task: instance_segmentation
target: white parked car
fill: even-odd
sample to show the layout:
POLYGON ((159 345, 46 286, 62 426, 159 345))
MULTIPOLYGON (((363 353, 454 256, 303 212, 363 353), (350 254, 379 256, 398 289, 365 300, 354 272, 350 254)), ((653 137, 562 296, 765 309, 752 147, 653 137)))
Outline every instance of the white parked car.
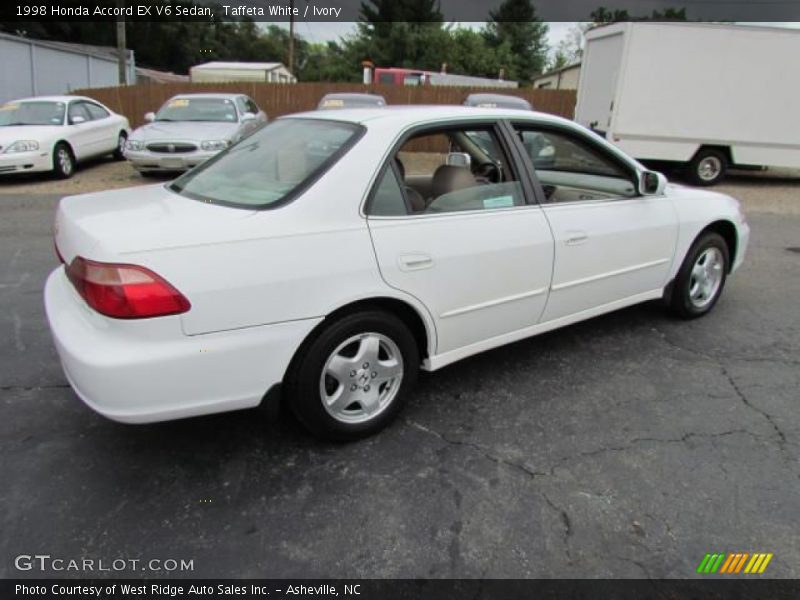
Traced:
POLYGON ((301 421, 317 434, 343 440, 378 431, 395 417, 411 391, 419 368, 433 371, 467 356, 627 306, 662 297, 683 318, 704 315, 716 304, 728 275, 742 263, 750 232, 737 201, 725 195, 667 184, 663 175, 647 170, 609 143, 571 121, 533 112, 446 106, 320 111, 281 118, 169 184, 63 198, 57 212, 54 241, 64 264, 50 275, 45 290, 46 311, 64 370, 75 391, 91 408, 116 421, 143 423, 257 406, 278 385, 301 421), (552 151, 545 168, 536 168, 525 143, 528 136, 545 136, 552 151))
POLYGON ((42 172, 51 171, 61 178, 72 177, 78 162, 112 153, 119 160, 123 159, 123 149, 130 130, 128 120, 93 99, 76 96, 43 96, 12 101, 0 106, 0 174, 42 172))
POLYGON ((145 118, 149 123, 134 130, 125 147, 125 156, 140 173, 145 174, 169 171, 182 171, 198 165, 239 140, 267 121, 267 116, 249 97, 241 94, 186 94, 171 98, 155 113, 146 113, 145 118))

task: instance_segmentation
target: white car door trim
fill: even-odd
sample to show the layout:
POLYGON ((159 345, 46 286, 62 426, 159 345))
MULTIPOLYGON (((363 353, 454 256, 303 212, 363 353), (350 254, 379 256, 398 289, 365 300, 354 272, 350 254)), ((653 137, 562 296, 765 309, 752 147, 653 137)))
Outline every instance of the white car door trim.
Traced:
POLYGON ((555 291, 616 276, 660 265, 672 261, 671 257, 647 262, 620 269, 615 270, 584 278, 574 280, 551 286, 551 290, 555 291))
POLYGON ((552 320, 518 330, 455 349, 438 355, 431 356, 423 362, 423 370, 434 371, 467 357, 575 323, 603 314, 650 300, 661 298, 663 294, 663 287, 650 291, 638 294, 552 320))
POLYGON ((475 311, 499 305, 516 301, 541 295, 547 293, 549 288, 545 287, 526 292, 496 299, 485 302, 451 310, 441 314, 439 318, 446 318, 456 316, 475 311))

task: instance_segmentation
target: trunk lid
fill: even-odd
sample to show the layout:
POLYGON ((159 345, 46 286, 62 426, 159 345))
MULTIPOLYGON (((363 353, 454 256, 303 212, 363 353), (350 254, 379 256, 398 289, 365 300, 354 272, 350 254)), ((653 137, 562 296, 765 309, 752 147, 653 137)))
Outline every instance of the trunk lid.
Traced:
POLYGON ((59 203, 54 230, 56 245, 64 260, 69 263, 77 254, 97 261, 124 262, 125 255, 165 249, 217 243, 229 240, 236 233, 241 236, 240 225, 254 215, 254 211, 237 209, 204 203, 181 196, 167 189, 163 183, 154 185, 66 197, 59 203))

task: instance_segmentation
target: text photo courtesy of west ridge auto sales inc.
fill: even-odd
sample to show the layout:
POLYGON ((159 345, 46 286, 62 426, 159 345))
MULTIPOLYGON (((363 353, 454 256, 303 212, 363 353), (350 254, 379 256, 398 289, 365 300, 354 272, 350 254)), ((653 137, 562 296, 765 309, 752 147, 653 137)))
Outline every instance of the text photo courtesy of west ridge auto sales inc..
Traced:
POLYGON ((799 498, 800 276, 800 8, 791 3, 492 0, 96 0, 35 2, 15 0, 0 7, 0 332, 0 593, 5 598, 465 598, 796 598, 800 591, 799 498))

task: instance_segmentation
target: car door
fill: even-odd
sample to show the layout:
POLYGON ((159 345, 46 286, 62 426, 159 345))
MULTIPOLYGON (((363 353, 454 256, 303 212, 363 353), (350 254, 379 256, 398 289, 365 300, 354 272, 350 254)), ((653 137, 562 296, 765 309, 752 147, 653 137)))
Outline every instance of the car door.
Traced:
POLYGON ((102 154, 113 151, 117 148, 120 126, 117 121, 110 112, 103 107, 96 103, 86 101, 85 106, 92 119, 93 133, 95 141, 95 146, 92 150, 98 154, 102 154))
POLYGON ((366 208, 368 223, 381 275, 389 285, 419 299, 433 315, 437 331, 437 355, 464 348, 537 324, 544 308, 550 283, 553 258, 553 239, 542 209, 533 200, 531 187, 517 175, 518 167, 509 162, 508 141, 494 124, 472 124, 439 129, 421 129, 400 143, 380 172, 366 208), (477 132, 491 143, 494 156, 488 156, 473 141, 477 132))
POLYGON ((68 140, 75 154, 76 159, 80 160, 93 155, 96 138, 91 116, 85 106, 84 101, 73 101, 69 103, 68 112, 68 120, 67 124, 68 134, 68 140))
POLYGON ((615 303, 622 305, 645 299, 665 286, 676 246, 678 231, 678 218, 672 203, 664 196, 644 196, 639 193, 636 168, 591 133, 571 128, 523 123, 514 123, 520 148, 535 179, 534 185, 541 186, 544 213, 552 229, 555 242, 554 272, 548 302, 541 321, 545 322, 604 307, 612 308, 615 303))

